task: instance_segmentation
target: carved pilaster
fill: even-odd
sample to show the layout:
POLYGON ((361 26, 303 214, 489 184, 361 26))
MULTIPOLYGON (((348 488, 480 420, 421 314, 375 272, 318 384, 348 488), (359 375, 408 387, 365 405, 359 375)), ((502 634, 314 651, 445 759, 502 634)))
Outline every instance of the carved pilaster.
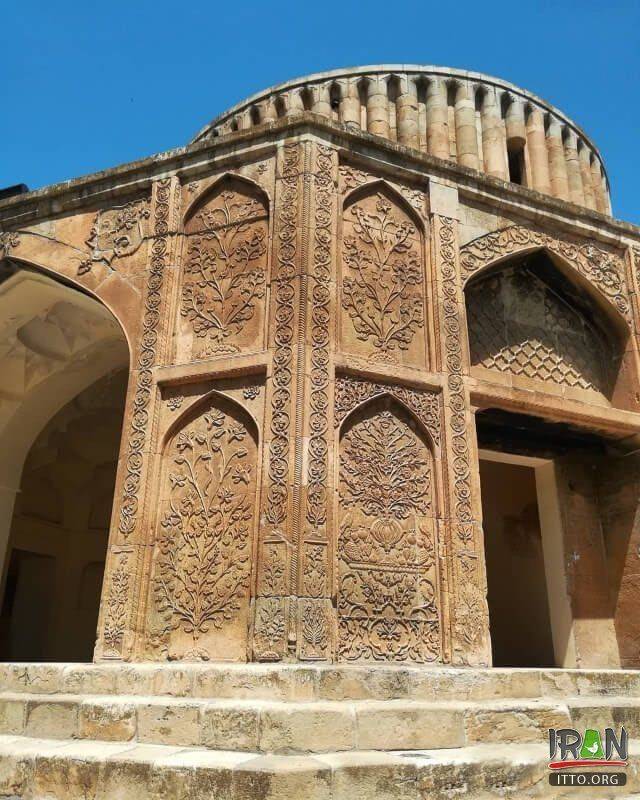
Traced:
POLYGON ((433 219, 434 246, 438 299, 442 368, 448 374, 444 388, 445 422, 443 447, 447 477, 449 511, 448 515, 450 566, 450 592, 452 659, 454 663, 475 665, 490 664, 489 625, 486 597, 486 580, 481 522, 481 503, 477 478, 478 469, 473 417, 464 378, 468 370, 468 357, 464 334, 464 298, 458 264, 457 224, 453 219, 436 215, 433 219))
POLYGON ((153 371, 165 350, 167 335, 167 316, 164 312, 167 298, 166 273, 175 256, 175 232, 176 218, 175 205, 178 201, 178 181, 176 177, 160 179, 153 184, 151 203, 151 234, 148 254, 149 260, 144 291, 144 309, 140 330, 131 355, 130 376, 112 525, 105 572, 96 659, 124 659, 132 657, 135 635, 138 628, 139 599, 143 594, 144 561, 148 532, 145 524, 145 501, 148 495, 149 462, 154 446, 154 423, 156 415, 157 395, 153 371))
POLYGON ((303 171, 303 147, 296 142, 287 142, 278 154, 271 305, 269 332, 273 358, 267 398, 267 414, 265 450, 265 487, 260 518, 257 597, 255 604, 253 650, 257 660, 279 660, 285 657, 291 632, 289 608, 293 552, 293 501, 291 487, 293 482, 296 433, 296 409, 294 391, 298 357, 297 339, 299 296, 296 277, 300 262, 300 213, 303 171))
POLYGON ((333 299, 336 295, 334 273, 337 214, 337 152, 326 145, 312 144, 308 185, 311 191, 309 212, 310 230, 309 238, 308 333, 305 339, 305 361, 307 365, 304 389, 305 402, 301 404, 304 437, 308 445, 305 472, 301 477, 300 531, 297 592, 302 599, 298 613, 298 654, 301 659, 322 660, 330 656, 333 642, 333 610, 330 602, 332 543, 332 522, 327 512, 328 499, 331 495, 330 465, 333 461, 329 394, 333 371, 332 335, 335 313, 333 299))

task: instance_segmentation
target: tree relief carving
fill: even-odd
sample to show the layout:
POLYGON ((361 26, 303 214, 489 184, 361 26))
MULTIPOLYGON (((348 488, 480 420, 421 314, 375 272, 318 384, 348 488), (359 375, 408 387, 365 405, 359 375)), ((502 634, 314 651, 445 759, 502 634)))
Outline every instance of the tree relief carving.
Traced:
POLYGON ((164 475, 153 587, 157 609, 166 621, 169 658, 206 660, 214 658, 241 660, 246 659, 251 567, 251 544, 253 536, 255 509, 257 449, 252 422, 244 412, 223 398, 216 397, 195 418, 191 418, 173 437, 164 456, 164 475))
POLYGON ((438 591, 436 528, 434 518, 432 477, 433 463, 431 451, 413 419, 388 398, 379 398, 357 410, 348 421, 340 442, 339 493, 338 586, 338 653, 342 660, 388 660, 424 663, 439 660, 441 651, 438 591))
POLYGON ((267 205, 259 190, 239 179, 227 178, 214 188, 213 194, 192 213, 186 225, 185 258, 180 312, 184 322, 181 339, 185 357, 200 358, 235 352, 262 344, 263 300, 265 293, 267 263, 268 217, 267 205))
POLYGON ((342 339, 344 348, 386 362, 405 361, 422 362, 424 358, 424 344, 418 331, 424 328, 424 270, 422 237, 411 217, 389 190, 366 186, 363 193, 345 207, 343 222, 342 265, 342 339))

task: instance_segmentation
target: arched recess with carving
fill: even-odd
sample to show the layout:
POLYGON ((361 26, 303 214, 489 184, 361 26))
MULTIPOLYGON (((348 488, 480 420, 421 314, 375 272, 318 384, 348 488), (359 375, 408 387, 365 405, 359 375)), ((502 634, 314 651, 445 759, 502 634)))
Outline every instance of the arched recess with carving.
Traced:
POLYGON ((219 355, 263 349, 265 338, 266 299, 269 268, 269 200, 263 189, 249 179, 228 173, 221 177, 190 205, 185 216, 177 346, 177 361, 182 362, 219 355))
MULTIPOLYGON (((129 361, 128 337, 124 328, 95 290, 88 292, 83 279, 67 279, 64 259, 57 269, 10 258, 0 262, 0 560, 3 578, 3 595, 15 612, 2 620, 2 656, 22 660, 89 660, 92 654, 118 459, 129 361), (34 617, 33 593, 36 586, 49 586, 34 617), (75 613, 74 602, 81 602, 89 614, 75 613), (75 628, 83 615, 83 630, 75 628)), ((21 234, 21 255, 28 253, 21 234)))
POLYGON ((251 589, 253 583, 258 474, 258 429, 252 417, 240 404, 223 394, 212 392, 185 412, 171 427, 161 456, 158 511, 151 583, 152 606, 150 639, 155 643, 159 658, 191 660, 247 660, 251 589))
POLYGON ((341 221, 340 330, 340 344, 343 351, 365 358, 384 362, 424 366, 427 362, 426 331, 426 259, 424 226, 412 206, 394 189, 383 181, 373 181, 353 190, 345 197, 341 221))
POLYGON ((539 381, 542 389, 597 403, 605 402, 623 408, 635 408, 636 363, 628 347, 630 311, 624 284, 623 267, 612 253, 588 245, 580 246, 550 238, 541 243, 527 235, 522 242, 513 231, 509 237, 497 237, 482 245, 477 241, 463 249, 461 259, 464 273, 468 336, 471 368, 477 371, 486 369, 515 376, 515 387, 528 380, 539 381), (502 249, 495 244, 502 241, 502 249))
POLYGON ((442 629, 437 525, 438 501, 432 442, 429 434, 405 405, 387 393, 362 403, 344 419, 339 431, 338 466, 336 581, 338 624, 338 658, 343 661, 370 660, 424 663, 442 661, 442 629))

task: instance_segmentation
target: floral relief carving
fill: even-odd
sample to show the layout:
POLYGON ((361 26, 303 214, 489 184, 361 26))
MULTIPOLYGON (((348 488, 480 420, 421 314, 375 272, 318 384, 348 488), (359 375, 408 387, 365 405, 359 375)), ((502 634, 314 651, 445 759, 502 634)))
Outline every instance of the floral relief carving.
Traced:
POLYGON ((89 237, 86 242, 91 251, 90 257, 82 261, 78 267, 78 275, 82 275, 90 271, 96 262, 102 262, 110 266, 114 259, 130 255, 136 252, 145 238, 144 220, 150 219, 150 211, 148 203, 146 199, 130 202, 125 205, 103 210, 97 212, 89 237))
POLYGON ((15 232, 0 232, 0 260, 9 257, 12 250, 19 245, 19 234, 15 232))
POLYGON ((408 415, 384 399, 378 399, 355 412, 340 442, 338 576, 339 656, 345 660, 361 659, 429 662, 439 660, 441 651, 432 474, 433 465, 431 452, 408 415))
POLYGON ((225 180, 210 199, 191 217, 186 226, 186 252, 182 291, 181 314, 189 323, 196 338, 193 356, 200 357, 237 351, 261 337, 260 325, 262 316, 256 307, 265 294, 267 255, 268 217, 265 203, 258 194, 248 194, 252 190, 238 181, 225 180))
POLYGON ((166 458, 166 477, 157 547, 158 554, 154 582, 154 594, 158 610, 167 619, 170 640, 169 657, 205 659, 222 656, 245 659, 255 495, 256 444, 243 414, 223 401, 217 401, 183 428, 172 440, 166 458))
POLYGON ((359 198, 345 209, 343 247, 342 306, 350 318, 353 332, 357 340, 368 343, 371 355, 386 361, 397 361, 398 351, 410 350, 417 330, 424 326, 423 273, 422 246, 420 234, 408 215, 383 190, 359 198))
POLYGON ((147 281, 142 332, 137 361, 137 380, 129 433, 125 476, 118 529, 123 538, 127 539, 135 530, 139 505, 138 497, 142 475, 143 450, 146 441, 149 418, 149 407, 152 391, 152 370, 156 363, 157 353, 158 327, 160 320, 160 307, 169 246, 169 221, 172 179, 168 178, 157 181, 155 186, 153 232, 150 266, 147 281))
POLYGON ((387 394, 399 400, 414 413, 431 435, 434 444, 439 445, 440 441, 440 425, 441 413, 439 393, 431 391, 414 389, 394 384, 385 384, 347 375, 336 377, 335 388, 334 423, 337 428, 352 410, 364 402, 374 397, 387 394))
POLYGON ((254 635, 254 651, 257 659, 276 660, 282 658, 286 650, 286 642, 284 598, 271 595, 287 595, 290 576, 286 573, 290 566, 288 556, 291 532, 289 522, 289 465, 292 446, 291 428, 294 327, 296 290, 294 283, 296 273, 300 151, 297 143, 289 142, 283 147, 282 170, 278 200, 278 214, 275 238, 275 257, 273 286, 274 306, 273 355, 273 373, 270 403, 269 438, 266 485, 261 516, 261 535, 258 589, 260 595, 256 607, 254 635), (283 633, 274 638, 273 629, 276 621, 282 621, 283 633))
POLYGON ((320 602, 307 600, 302 602, 301 620, 302 638, 301 657, 305 659, 314 660, 324 659, 329 643, 329 623, 324 605, 320 602))
POLYGON ((453 219, 439 216, 436 227, 439 266, 442 282, 442 303, 445 367, 448 373, 447 382, 448 425, 450 469, 452 476, 452 514, 454 554, 458 579, 453 596, 453 622, 456 656, 464 663, 476 663, 485 659, 484 644, 488 625, 485 598, 481 589, 482 579, 479 573, 476 546, 477 535, 472 502, 470 451, 468 439, 469 419, 462 370, 461 314, 462 310, 461 288, 458 281, 456 258, 456 236, 453 219))
POLYGON ((607 297, 612 301, 617 308, 626 318, 630 320, 630 308, 627 289, 625 283, 623 262, 620 255, 591 243, 567 238, 559 238, 540 230, 526 228, 518 225, 513 225, 501 230, 484 235, 470 242, 461 249, 460 264, 467 278, 479 269, 497 259, 531 247, 544 247, 559 254, 571 263, 607 297))
POLYGON ((103 633, 103 640, 105 648, 104 656, 118 656, 122 650, 126 624, 127 612, 127 600, 130 587, 130 576, 127 570, 127 558, 111 573, 103 633))

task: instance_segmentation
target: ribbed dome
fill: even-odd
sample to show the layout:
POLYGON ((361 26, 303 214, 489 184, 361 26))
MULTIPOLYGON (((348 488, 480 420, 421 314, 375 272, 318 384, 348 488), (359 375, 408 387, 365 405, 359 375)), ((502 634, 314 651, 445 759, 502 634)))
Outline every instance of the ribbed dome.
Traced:
POLYGON ((291 117, 309 111, 350 128, 362 130, 502 179, 525 185, 538 191, 606 213, 610 212, 609 193, 605 170, 600 154, 586 134, 558 109, 536 96, 507 82, 483 74, 442 67, 411 65, 380 65, 318 73, 281 84, 254 95, 215 118, 196 135, 194 142, 251 128, 285 117, 291 117))

